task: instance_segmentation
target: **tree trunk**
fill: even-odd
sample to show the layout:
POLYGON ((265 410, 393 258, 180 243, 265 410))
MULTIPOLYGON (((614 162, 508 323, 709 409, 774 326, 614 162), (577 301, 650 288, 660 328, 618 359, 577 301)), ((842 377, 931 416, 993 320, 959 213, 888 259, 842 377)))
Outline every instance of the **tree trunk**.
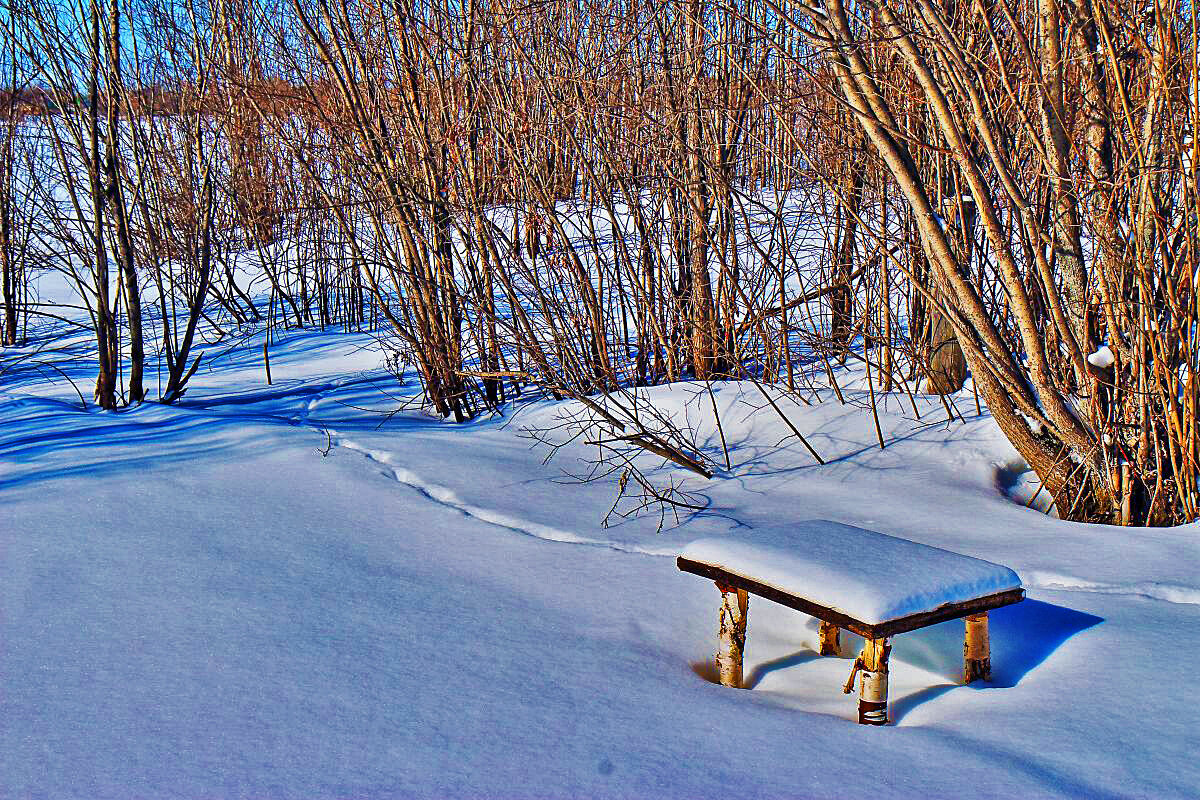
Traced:
POLYGON ((124 90, 121 73, 120 0, 111 0, 108 21, 107 120, 105 170, 108 194, 110 199, 119 266, 120 286, 125 302, 130 342, 130 368, 127 403, 139 403, 144 399, 145 391, 143 386, 144 354, 142 312, 132 237, 129 227, 120 167, 119 98, 124 90))
POLYGON ((953 328, 941 313, 933 309, 931 317, 929 368, 925 388, 928 393, 944 395, 952 394, 958 391, 964 386, 967 373, 967 365, 964 355, 953 328))
POLYGON ((839 201, 839 218, 833 256, 832 292, 830 296, 831 316, 831 337, 839 362, 845 364, 852 345, 854 300, 851 276, 853 272, 858 224, 865 178, 865 157, 858 143, 847 149, 846 178, 843 187, 843 196, 839 201))
POLYGON ((117 366, 116 329, 110 306, 109 270, 105 238, 105 209, 107 198, 101 173, 99 101, 100 96, 99 77, 101 61, 101 12, 98 4, 94 3, 91 8, 90 55, 90 68, 86 117, 89 137, 88 152, 89 191, 93 215, 91 235, 94 286, 96 293, 95 326, 96 332, 98 369, 94 395, 101 408, 112 409, 116 407, 116 372, 117 366))
MULTIPOLYGON (((17 310, 19 283, 16 273, 16 266, 10 256, 12 248, 11 213, 9 198, 10 175, 0 175, 0 180, 4 180, 6 185, 0 189, 3 194, 0 198, 0 291, 2 295, 0 299, 4 307, 3 329, 0 336, 0 345, 12 346, 17 344, 17 310)), ((11 136, 11 130, 5 133, 11 136)))
POLYGON ((1058 0, 1039 0, 1042 39, 1040 50, 1043 86, 1042 118, 1044 142, 1052 174, 1054 264, 1062 278, 1064 305, 1071 333, 1076 340, 1068 343, 1069 349, 1081 348, 1084 354, 1092 352, 1087 315, 1087 274, 1084 266, 1080 227, 1080 216, 1070 174, 1070 146, 1062 121, 1067 118, 1063 95, 1064 64, 1062 56, 1061 17, 1058 0))

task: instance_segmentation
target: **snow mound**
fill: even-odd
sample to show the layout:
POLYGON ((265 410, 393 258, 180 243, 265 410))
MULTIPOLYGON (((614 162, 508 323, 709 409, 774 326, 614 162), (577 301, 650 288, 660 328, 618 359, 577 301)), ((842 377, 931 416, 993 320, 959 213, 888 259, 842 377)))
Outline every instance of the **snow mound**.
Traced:
POLYGON ((1105 369, 1111 367, 1115 362, 1115 356, 1111 349, 1106 345, 1101 347, 1095 352, 1087 356, 1087 361, 1093 366, 1100 369, 1105 369))
POLYGON ((688 544, 681 553, 683 558, 723 569, 839 611, 868 624, 876 624, 1019 587, 1022 581, 1012 569, 990 562, 857 527, 824 520, 808 520, 782 527, 754 531, 754 539, 706 538, 688 544))

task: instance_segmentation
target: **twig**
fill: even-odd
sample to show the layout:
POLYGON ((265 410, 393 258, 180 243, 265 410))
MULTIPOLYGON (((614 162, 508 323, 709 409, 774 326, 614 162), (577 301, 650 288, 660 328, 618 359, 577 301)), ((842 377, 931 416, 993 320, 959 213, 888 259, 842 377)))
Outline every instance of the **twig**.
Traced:
POLYGON ((810 444, 807 440, 787 417, 762 386, 755 380, 751 378, 751 382, 757 387, 759 391, 786 424, 819 464, 823 465, 826 463, 810 444))

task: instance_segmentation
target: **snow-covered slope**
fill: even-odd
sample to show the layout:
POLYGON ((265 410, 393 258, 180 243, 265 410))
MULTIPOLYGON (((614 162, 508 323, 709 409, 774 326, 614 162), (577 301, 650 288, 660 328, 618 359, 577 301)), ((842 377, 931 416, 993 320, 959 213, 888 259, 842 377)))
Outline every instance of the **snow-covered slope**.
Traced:
MULTIPOLYGON (((674 470, 707 508, 658 533, 655 516, 602 527, 615 487, 561 480, 592 449, 572 444, 546 466, 520 428, 551 425, 567 404, 538 403, 509 418, 452 426, 410 410, 384 417, 417 390, 386 376, 370 337, 312 333, 283 336, 272 346, 273 387, 263 385, 255 343, 207 361, 182 404, 105 414, 81 406, 69 383, 19 369, 0 378, 0 797, 694 797, 706 795, 816 797, 1190 797, 1200 785, 1193 653, 1200 644, 1200 529, 1125 530, 1067 524, 1011 502, 996 485, 1016 457, 967 393, 957 401, 967 421, 948 423, 939 403, 888 398, 880 410, 887 448, 880 450, 854 374, 841 375, 848 406, 823 389, 816 404, 778 403, 828 463, 818 466, 751 385, 718 386, 716 396, 733 467, 708 481, 674 470), (816 621, 763 600, 751 600, 745 692, 706 681, 716 633, 718 596, 712 584, 678 572, 671 557, 685 542, 820 516, 1012 566, 1030 599, 992 613, 993 683, 960 686, 961 621, 897 637, 892 658, 892 725, 878 730, 853 724, 854 701, 839 692, 851 661, 816 656, 816 621)), ((723 462, 707 394, 687 384, 647 391, 658 406, 688 419, 710 455, 723 462)))

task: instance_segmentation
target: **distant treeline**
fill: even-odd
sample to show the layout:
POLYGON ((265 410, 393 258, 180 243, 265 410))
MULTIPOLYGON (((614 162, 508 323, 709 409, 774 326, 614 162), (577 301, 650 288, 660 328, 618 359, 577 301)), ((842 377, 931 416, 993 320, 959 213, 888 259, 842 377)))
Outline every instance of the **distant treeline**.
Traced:
MULTIPOLYGON (((114 107, 118 115, 138 114, 173 115, 196 111, 214 113, 228 106, 229 98, 213 91, 200 96, 192 86, 187 89, 172 89, 154 86, 133 86, 120 89, 116 102, 110 102, 106 92, 99 92, 97 99, 98 105, 105 108, 114 107)), ((62 112, 64 104, 81 109, 89 104, 89 94, 77 91, 73 93, 38 87, 29 87, 16 90, 10 88, 0 89, 0 120, 11 117, 40 116, 62 112)), ((272 81, 257 86, 250 90, 258 97, 262 106, 276 113, 285 113, 301 99, 301 92, 281 81, 272 81)), ((247 90, 238 89, 239 95, 247 90)))

